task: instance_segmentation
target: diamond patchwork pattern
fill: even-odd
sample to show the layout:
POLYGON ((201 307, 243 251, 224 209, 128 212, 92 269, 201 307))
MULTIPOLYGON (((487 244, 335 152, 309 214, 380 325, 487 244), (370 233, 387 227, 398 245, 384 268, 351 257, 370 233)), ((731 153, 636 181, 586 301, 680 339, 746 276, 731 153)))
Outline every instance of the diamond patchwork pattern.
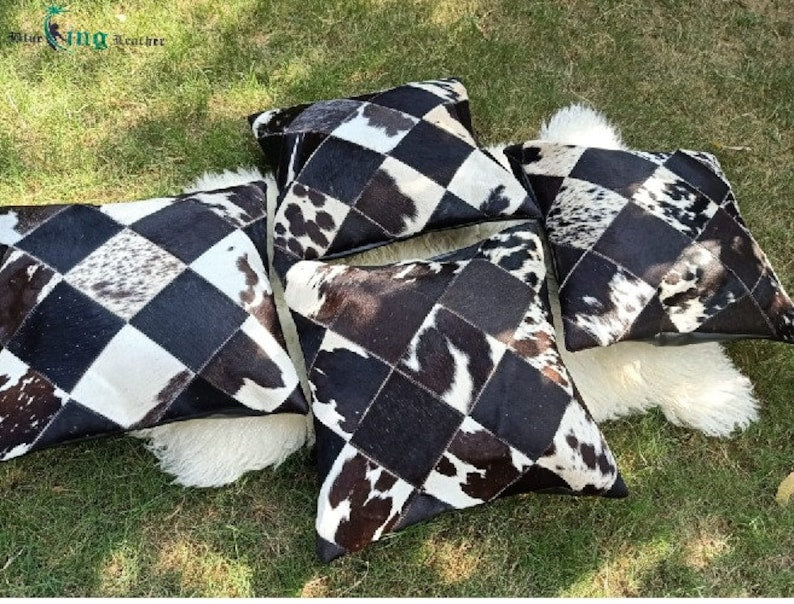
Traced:
POLYGON ((264 234, 265 212, 264 182, 171 198, 99 206, 75 205, 0 209, 0 243, 6 248, 0 268, 0 461, 73 439, 148 427, 164 422, 212 414, 256 414, 276 412, 308 412, 294 368, 286 352, 263 259, 255 238, 264 234))
POLYGON ((523 175, 542 209, 559 283, 566 347, 574 351, 626 340, 652 339, 660 343, 740 337, 755 337, 794 342, 794 306, 781 285, 768 260, 741 217, 734 195, 715 157, 701 152, 654 153, 581 147, 532 141, 504 150, 518 174, 523 175))
POLYGON ((343 256, 436 229, 441 229, 503 218, 539 218, 539 212, 516 178, 476 144, 472 134, 466 90, 457 79, 410 83, 397 88, 350 99, 326 101, 250 116, 253 131, 276 171, 280 192, 275 221, 275 268, 282 277, 297 260, 343 256))
POLYGON ((412 261, 380 267, 357 267, 305 261, 295 264, 287 274, 285 298, 294 316, 307 365, 316 421, 319 472, 323 481, 318 503, 318 554, 325 560, 359 549, 389 533, 449 509, 470 507, 513 493, 535 491, 626 496, 611 451, 581 402, 556 349, 547 298, 542 247, 535 223, 524 223, 506 230, 477 245, 427 261, 412 261))

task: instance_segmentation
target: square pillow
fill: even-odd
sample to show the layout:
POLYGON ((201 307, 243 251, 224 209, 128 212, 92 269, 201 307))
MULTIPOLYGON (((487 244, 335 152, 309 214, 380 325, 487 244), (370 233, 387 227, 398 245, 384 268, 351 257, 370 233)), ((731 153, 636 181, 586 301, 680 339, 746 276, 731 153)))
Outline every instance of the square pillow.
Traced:
POLYGON ((560 291, 566 346, 571 352, 626 340, 651 340, 661 344, 736 338, 762 338, 794 342, 794 306, 740 214, 733 192, 714 155, 690 151, 654 153, 573 146, 531 140, 504 150, 518 175, 523 175, 542 209, 560 291))
POLYGON ((69 441, 158 425, 162 423, 211 415, 248 415, 309 412, 292 363, 286 351, 265 266, 266 221, 264 183, 258 182, 221 190, 193 193, 184 196, 104 205, 63 205, 0 208, 0 242, 5 249, 0 266, 0 461, 69 441))
POLYGON ((449 79, 414 83, 363 96, 319 102, 257 114, 249 117, 254 133, 276 173, 280 191, 275 219, 275 268, 282 278, 291 264, 302 259, 334 258, 358 252, 429 231, 512 217, 540 218, 539 211, 516 178, 486 151, 478 147, 472 133, 466 90, 459 80, 449 79))
POLYGON ((479 505, 504 496, 531 491, 623 497, 628 493, 604 438, 579 397, 556 348, 545 283, 545 265, 536 223, 524 223, 506 230, 474 246, 430 260, 419 260, 378 267, 357 267, 302 260, 287 273, 285 298, 295 318, 313 395, 319 473, 322 481, 316 523, 318 556, 325 561, 362 548, 384 536, 448 510, 479 505))

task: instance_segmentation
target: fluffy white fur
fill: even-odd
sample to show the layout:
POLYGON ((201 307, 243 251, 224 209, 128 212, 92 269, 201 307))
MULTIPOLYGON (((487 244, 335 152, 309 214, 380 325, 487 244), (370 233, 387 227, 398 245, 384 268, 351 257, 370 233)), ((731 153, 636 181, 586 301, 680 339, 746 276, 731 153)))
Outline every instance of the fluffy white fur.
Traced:
POLYGON ((286 414, 272 416, 198 419, 168 424, 140 431, 134 435, 148 440, 146 447, 159 459, 161 470, 175 477, 174 482, 183 486, 214 487, 233 482, 249 471, 260 470, 270 466, 277 466, 306 443, 307 435, 307 419, 299 415, 286 414))
MULTIPOLYGON (((757 418, 757 403, 749 380, 738 371, 718 343, 704 343, 678 347, 661 347, 639 342, 623 342, 608 347, 570 353, 561 346, 562 356, 588 407, 597 421, 610 420, 659 406, 671 423, 697 429, 711 436, 728 436, 736 429, 743 429, 757 418)), ((192 420, 142 431, 138 435, 149 439, 149 448, 157 456, 164 471, 175 476, 175 482, 187 486, 220 486, 234 481, 246 472, 277 464, 312 438, 309 420, 294 416, 192 420)), ((352 263, 378 265, 409 258, 424 258, 472 244, 513 223, 486 224, 425 235, 411 240, 375 249, 345 260, 352 263)), ((624 147, 617 130, 600 114, 582 105, 573 105, 557 112, 541 129, 539 138, 563 143, 618 148, 624 147)), ((261 178, 268 181, 271 193, 276 191, 272 178, 250 169, 240 169, 235 172, 202 176, 188 190, 217 188, 261 178)), ((272 277, 289 351, 295 359, 302 359, 293 322, 283 303, 283 289, 277 278, 272 277)), ((561 325, 555 286, 549 290, 557 326, 561 325)), ((500 145, 490 149, 496 158, 506 163, 500 145)), ((306 391, 305 367, 299 361, 298 368, 306 391)), ((271 194, 269 202, 271 216, 275 201, 271 194)))
POLYGON ((553 115, 549 121, 542 123, 538 139, 573 145, 582 145, 612 149, 619 149, 624 148, 619 131, 601 114, 582 104, 574 104, 559 110, 553 115))
MULTIPOLYGON (((597 422, 615 419, 630 414, 643 412, 658 405, 670 423, 699 430, 710 436, 727 437, 736 429, 744 429, 757 418, 758 405, 749 379, 739 372, 718 343, 701 343, 684 346, 657 346, 642 342, 621 342, 610 346, 571 353, 561 345, 561 355, 584 400, 597 422)), ((558 296, 549 295, 556 325, 562 325, 558 296)))

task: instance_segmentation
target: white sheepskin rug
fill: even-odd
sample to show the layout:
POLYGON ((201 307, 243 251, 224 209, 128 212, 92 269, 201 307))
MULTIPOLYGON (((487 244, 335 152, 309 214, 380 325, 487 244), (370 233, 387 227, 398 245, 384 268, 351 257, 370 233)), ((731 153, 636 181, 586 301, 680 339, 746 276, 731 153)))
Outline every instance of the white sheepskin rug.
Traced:
MULTIPOLYGON (((640 342, 622 342, 612 346, 570 353, 561 346, 563 359, 596 421, 604 421, 643 412, 657 405, 671 423, 701 431, 710 436, 728 437, 737 429, 744 429, 757 418, 758 405, 749 380, 737 370, 718 343, 702 343, 685 346, 662 347, 640 342)), ((310 419, 293 415, 259 417, 198 419, 181 422, 141 431, 134 435, 148 440, 147 446, 158 458, 163 471, 174 476, 176 484, 200 487, 216 487, 231 483, 247 472, 277 465, 313 438, 310 419)), ((375 265, 413 258, 425 258, 472 244, 514 223, 500 222, 429 234, 373 250, 337 262, 375 265)), ((575 105, 558 111, 541 129, 539 139, 563 143, 624 149, 619 133, 602 115, 584 106, 575 105)), ((220 188, 256 179, 267 180, 269 189, 269 215, 273 216, 275 184, 270 176, 262 176, 255 168, 202 176, 185 191, 220 188)), ((304 390, 308 392, 302 358, 293 322, 283 303, 283 288, 274 275, 273 285, 290 354, 296 359, 304 390)), ((561 325, 555 283, 549 289, 556 325, 561 325)), ((506 163, 500 145, 490 149, 495 157, 506 163)), ((272 239, 267 248, 272 252, 272 239)))

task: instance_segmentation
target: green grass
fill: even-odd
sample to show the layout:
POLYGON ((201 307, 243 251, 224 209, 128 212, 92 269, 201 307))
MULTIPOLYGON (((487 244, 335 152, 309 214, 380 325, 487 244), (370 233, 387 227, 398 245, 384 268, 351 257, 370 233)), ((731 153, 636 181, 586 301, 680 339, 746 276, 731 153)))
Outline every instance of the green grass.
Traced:
MULTIPOLYGON (((244 118, 256 110, 368 91, 416 79, 458 75, 468 84, 476 129, 483 143, 530 138, 557 107, 576 101, 590 102, 618 122, 628 143, 642 149, 703 148, 717 153, 733 183, 745 216, 788 288, 794 290, 794 63, 794 9, 784 0, 614 2, 499 0, 390 1, 252 0, 233 1, 74 1, 63 21, 90 29, 167 38, 165 47, 55 53, 44 47, 8 44, 8 30, 39 31, 45 8, 41 1, 1 2, 0 21, 0 203, 102 202, 174 193, 203 171, 261 163, 244 118)), ((794 349, 768 342, 741 342, 730 345, 731 355, 752 380, 763 403, 761 421, 732 441, 715 440, 669 425, 659 413, 609 424, 605 429, 633 492, 625 501, 526 496, 439 517, 326 567, 315 562, 313 550, 315 475, 307 454, 298 454, 278 470, 251 474, 233 486, 209 492, 172 487, 139 442, 129 439, 104 440, 47 451, 0 465, 0 595, 651 595, 794 596, 794 505, 780 506, 773 501, 777 485, 794 467, 794 349)))

